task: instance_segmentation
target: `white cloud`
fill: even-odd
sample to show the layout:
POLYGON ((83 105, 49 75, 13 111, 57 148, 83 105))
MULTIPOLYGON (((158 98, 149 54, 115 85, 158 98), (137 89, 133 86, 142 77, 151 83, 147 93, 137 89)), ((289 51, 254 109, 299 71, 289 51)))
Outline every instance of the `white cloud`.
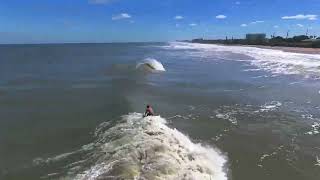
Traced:
POLYGON ((192 24, 189 24, 189 26, 196 26, 198 25, 194 23, 190 23, 192 24))
POLYGON ((297 26, 302 27, 303 27, 305 26, 301 24, 297 24, 297 26))
POLYGON ((275 28, 279 28, 279 26, 277 25, 272 26, 275 28))
POLYGON ((255 21, 251 22, 251 24, 253 24, 264 23, 264 21, 255 21))
POLYGON ((287 20, 293 19, 298 20, 306 20, 304 19, 311 20, 317 20, 318 16, 319 15, 315 15, 307 14, 309 15, 297 14, 299 15, 291 16, 283 16, 282 19, 287 20))
POLYGON ((216 19, 224 19, 228 17, 224 15, 223 15, 218 15, 217 14, 216 19))
POLYGON ((91 4, 108 4, 114 1, 115 0, 88 0, 88 3, 91 4))
POLYGON ((126 13, 120 13, 122 14, 112 16, 112 20, 118 20, 131 18, 131 15, 130 15, 126 13))
POLYGON ((178 15, 174 17, 174 19, 179 20, 184 19, 184 17, 179 15, 178 15))
POLYGON ((236 5, 240 5, 242 3, 240 1, 236 1, 235 3, 236 5))
POLYGON ((242 24, 239 26, 243 27, 247 27, 249 25, 245 24, 242 24))

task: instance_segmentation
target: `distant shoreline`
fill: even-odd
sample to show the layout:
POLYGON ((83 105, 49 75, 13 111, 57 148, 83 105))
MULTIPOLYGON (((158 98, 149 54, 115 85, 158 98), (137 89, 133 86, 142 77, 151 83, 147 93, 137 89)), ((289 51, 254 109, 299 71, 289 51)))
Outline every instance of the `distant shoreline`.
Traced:
MULTIPOLYGON (((256 45, 258 46, 253 46, 251 47, 256 47, 266 49, 281 50, 287 52, 297 53, 310 54, 320 54, 320 48, 303 47, 293 47, 277 46, 270 46, 256 45)), ((247 45, 250 46, 252 45, 247 45)))
MULTIPOLYGON (((230 46, 236 46, 251 47, 255 47, 265 49, 280 50, 286 52, 298 53, 307 54, 320 54, 320 48, 304 47, 296 47, 282 46, 278 46, 260 45, 252 45, 234 44, 226 44, 214 43, 210 43, 215 45, 230 46)), ((209 43, 190 42, 190 43, 207 44, 209 43)))
POLYGON ((316 36, 299 35, 291 37, 271 36, 271 38, 266 38, 266 33, 257 33, 253 34, 246 34, 246 37, 243 39, 238 39, 230 38, 226 37, 226 39, 207 39, 201 38, 184 41, 186 42, 206 44, 213 44, 239 46, 251 46, 272 49, 280 49, 284 51, 296 52, 303 53, 314 53, 318 54, 320 51, 320 37, 316 38, 316 36))
POLYGON ((99 44, 135 44, 152 43, 166 43, 166 41, 148 41, 145 42, 141 41, 142 42, 136 41, 138 42, 73 42, 55 43, 0 43, 0 46, 12 46, 35 45, 71 45, 78 44, 82 45, 99 44))

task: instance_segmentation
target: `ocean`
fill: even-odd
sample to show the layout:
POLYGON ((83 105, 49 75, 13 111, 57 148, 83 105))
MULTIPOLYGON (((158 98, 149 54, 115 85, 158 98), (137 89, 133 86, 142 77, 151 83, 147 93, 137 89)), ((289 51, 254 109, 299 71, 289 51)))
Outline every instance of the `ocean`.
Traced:
POLYGON ((282 179, 299 180, 319 180, 320 173, 320 54, 305 54, 253 47, 209 45, 174 42, 164 43, 56 44, 28 45, 0 45, 0 179, 9 180, 64 179, 159 179, 258 180, 282 179), (156 113, 154 117, 141 118, 147 104, 151 105, 156 113), (150 60, 163 67, 160 71, 148 69, 150 65, 144 66, 150 60))

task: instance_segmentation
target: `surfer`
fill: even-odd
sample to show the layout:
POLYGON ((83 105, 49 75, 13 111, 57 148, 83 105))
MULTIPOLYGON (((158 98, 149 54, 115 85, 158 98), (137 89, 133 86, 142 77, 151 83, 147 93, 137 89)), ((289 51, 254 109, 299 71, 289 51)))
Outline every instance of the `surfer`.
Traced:
POLYGON ((150 105, 147 105, 145 113, 144 112, 144 117, 151 116, 155 115, 154 114, 154 112, 150 105))

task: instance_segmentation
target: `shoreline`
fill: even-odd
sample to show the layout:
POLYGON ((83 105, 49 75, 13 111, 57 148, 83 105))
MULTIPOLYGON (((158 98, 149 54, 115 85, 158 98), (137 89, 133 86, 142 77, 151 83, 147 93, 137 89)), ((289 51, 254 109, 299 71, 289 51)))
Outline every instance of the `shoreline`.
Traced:
MULTIPOLYGON (((252 45, 234 44, 226 44, 212 43, 213 45, 230 46, 254 47, 264 49, 280 50, 281 51, 294 53, 309 54, 319 54, 320 56, 320 48, 298 47, 279 46, 275 46, 259 45, 252 45)), ((200 43, 196 42, 196 43, 201 44, 211 44, 209 43, 200 43)), ((193 43, 195 42, 190 42, 193 43)))
POLYGON ((253 46, 247 45, 250 47, 255 47, 265 49, 280 50, 286 52, 298 53, 305 54, 320 54, 320 49, 318 48, 313 48, 297 47, 292 47, 276 46, 260 46, 262 45, 253 46))

